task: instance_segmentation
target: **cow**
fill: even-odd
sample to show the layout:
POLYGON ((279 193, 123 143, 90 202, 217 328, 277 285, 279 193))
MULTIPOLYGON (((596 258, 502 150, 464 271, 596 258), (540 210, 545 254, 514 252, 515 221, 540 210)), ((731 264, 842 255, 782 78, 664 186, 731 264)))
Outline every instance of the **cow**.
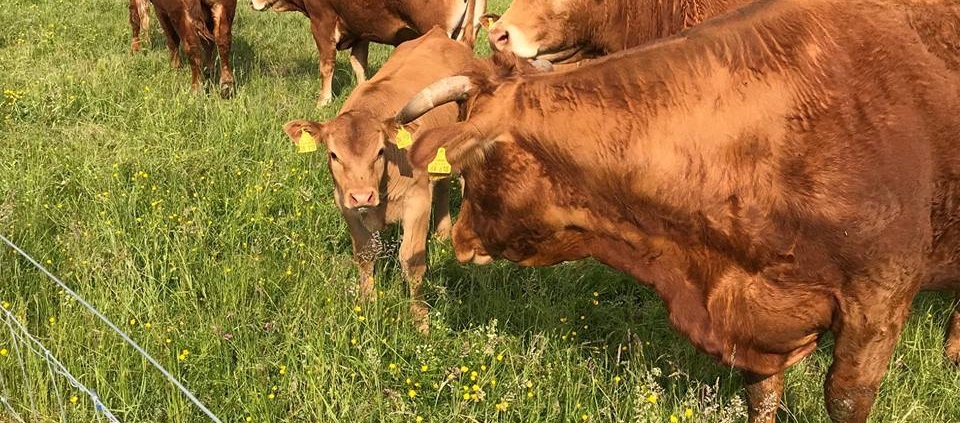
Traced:
POLYGON ((479 25, 478 18, 485 10, 487 0, 252 0, 252 6, 255 10, 298 11, 307 16, 310 21, 312 34, 318 50, 321 85, 317 106, 322 107, 332 102, 332 87, 334 64, 337 50, 351 49, 350 63, 359 83, 366 80, 368 47, 370 42, 397 45, 417 37, 436 26, 440 26, 451 37, 462 41, 472 48, 479 25))
POLYGON ((131 27, 132 35, 131 50, 134 52, 139 52, 141 48, 141 29, 143 32, 143 42, 148 41, 149 33, 149 12, 148 10, 149 4, 148 0, 129 0, 129 20, 131 27))
POLYGON ((481 16, 481 24, 487 28, 492 49, 511 52, 522 58, 547 60, 555 64, 568 64, 632 48, 654 40, 675 34, 704 20, 753 1, 749 0, 610 0, 604 1, 582 0, 514 0, 502 16, 488 14, 481 16))
MULTIPOLYGON (((764 0, 708 21, 681 34, 569 70, 502 78, 471 72, 438 81, 410 100, 395 119, 402 124, 437 105, 458 101, 464 121, 423 131, 408 154, 414 168, 423 168, 443 146, 448 160, 465 181, 463 203, 452 233, 458 260, 486 263, 496 256, 534 266, 592 257, 651 286, 665 302, 670 324, 704 353, 744 373, 750 422, 775 422, 786 369, 813 352, 822 333, 834 333, 833 361, 824 384, 826 409, 834 422, 865 423, 915 294, 920 288, 960 292, 960 159, 955 146, 960 138, 960 76, 950 63, 960 51, 941 48, 957 44, 956 31, 918 31, 916 27, 958 28, 960 4, 951 0, 764 0)), ((960 306, 956 307, 948 330, 947 355, 960 362, 960 306)))
MULTIPOLYGON (((435 226, 439 238, 448 238, 451 224, 449 212, 449 179, 431 183, 426 172, 411 167, 405 155, 396 145, 399 127, 393 124, 393 116, 409 98, 437 79, 454 75, 466 69, 483 69, 470 48, 449 38, 443 28, 435 27, 420 38, 401 44, 372 79, 358 85, 348 98, 336 117, 324 123, 302 120, 289 121, 283 129, 296 145, 301 143, 303 133, 326 145, 328 168, 335 182, 335 201, 349 229, 353 246, 353 256, 359 270, 361 299, 374 299, 373 266, 377 247, 373 236, 387 225, 399 222, 402 226, 402 238, 399 254, 399 260, 411 294, 411 312, 418 329, 425 334, 429 331, 427 308, 422 296, 421 281, 426 269, 426 245, 432 202, 435 206, 435 226)), ((454 123, 457 118, 457 109, 451 105, 439 108, 404 126, 414 141, 424 129, 454 123)))
POLYGON ((151 0, 154 5, 156 14, 165 35, 170 58, 170 63, 173 68, 181 68, 179 49, 181 43, 190 62, 192 75, 191 84, 192 92, 199 92, 202 75, 202 68, 212 66, 214 43, 219 54, 220 68, 219 93, 222 98, 230 98, 234 90, 234 78, 230 63, 230 52, 232 41, 232 26, 236 11, 236 0, 151 0))

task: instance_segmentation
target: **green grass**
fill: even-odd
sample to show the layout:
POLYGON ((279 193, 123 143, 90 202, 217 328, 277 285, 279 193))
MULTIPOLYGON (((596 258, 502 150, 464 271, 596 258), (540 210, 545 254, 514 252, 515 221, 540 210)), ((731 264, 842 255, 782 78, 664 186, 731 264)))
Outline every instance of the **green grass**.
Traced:
MULTIPOLYGON (((280 129, 284 121, 307 117, 320 120, 332 117, 353 85, 345 54, 337 60, 336 104, 318 111, 314 106, 319 85, 315 51, 306 19, 297 14, 254 13, 245 3, 239 8, 233 56, 239 89, 234 100, 222 101, 214 93, 190 95, 188 69, 169 69, 163 39, 154 19, 145 53, 131 55, 125 2, 114 0, 7 0, 0 18, 0 128, 0 230, 27 249, 153 353, 226 422, 382 422, 461 422, 484 421, 541 422, 607 421, 664 422, 690 408, 695 422, 740 421, 743 415, 740 375, 700 354, 667 326, 664 307, 654 294, 619 273, 589 261, 532 270, 502 263, 487 267, 460 266, 446 243, 432 242, 426 286, 434 331, 423 339, 409 321, 407 292, 394 257, 386 253, 378 265, 379 301, 355 311, 356 272, 350 258, 349 237, 333 203, 330 177, 318 155, 296 155, 280 129)), ((8 248, 0 248, 0 297, 61 360, 126 422, 202 422, 205 418, 135 352, 8 248)), ((960 371, 943 364, 941 349, 950 300, 941 295, 923 294, 900 342, 873 414, 875 422, 960 422, 960 371)), ((782 422, 826 422, 821 385, 831 354, 828 340, 814 356, 789 370, 782 422)), ((42 362, 27 359, 29 391, 38 392, 37 411, 43 422, 59 420, 58 395, 77 395, 59 379, 55 390, 42 362)), ((13 401, 23 405, 27 390, 13 353, 0 357, 0 378, 14 388, 13 401)), ((91 405, 83 400, 65 407, 71 421, 92 421, 91 405)), ((370 57, 376 69, 390 49, 375 46, 370 57)), ((8 331, 0 329, 0 349, 13 347, 8 331)), ((396 251, 396 236, 387 237, 389 250, 396 251)), ((12 421, 0 411, 0 422, 12 421)))

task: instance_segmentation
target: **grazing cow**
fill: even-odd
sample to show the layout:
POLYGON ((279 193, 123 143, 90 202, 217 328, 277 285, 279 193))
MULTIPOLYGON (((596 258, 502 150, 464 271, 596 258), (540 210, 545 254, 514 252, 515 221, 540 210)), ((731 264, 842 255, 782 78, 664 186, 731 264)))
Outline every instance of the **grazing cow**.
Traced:
POLYGON ((149 36, 149 17, 148 8, 149 4, 148 0, 130 0, 129 5, 129 21, 131 25, 132 35, 132 39, 131 48, 133 52, 138 52, 141 48, 141 30, 144 31, 143 41, 146 42, 149 36))
POLYGON ((612 53, 641 45, 650 41, 672 35, 712 17, 753 1, 749 0, 611 0, 603 1, 581 0, 514 0, 502 17, 492 14, 484 15, 480 22, 488 28, 488 36, 492 47, 497 50, 511 52, 523 58, 547 60, 555 64, 568 63, 612 53))
MULTIPOLYGON (((826 406, 833 422, 864 423, 917 289, 960 290, 960 154, 960 76, 949 64, 960 52, 940 47, 955 45, 960 34, 949 31, 918 31, 918 27, 956 28, 960 21, 960 4, 952 0, 769 0, 745 7, 679 35, 572 70, 498 80, 479 73, 440 80, 413 98, 396 117, 401 124, 444 102, 460 101, 466 121, 424 131, 409 153, 412 164, 421 169, 441 146, 465 181, 464 201, 453 234, 458 259, 485 262, 493 255, 536 266, 591 256, 650 285, 665 302, 671 324, 699 349, 745 373, 750 422, 774 422, 783 387, 783 370, 812 353, 822 332, 834 332, 834 358, 825 383, 826 406)), ((947 354, 960 361, 960 307, 949 329, 947 354)))
POLYGON ((485 9, 487 0, 258 0, 251 0, 254 10, 299 11, 310 19, 311 31, 319 53, 319 69, 322 86, 318 100, 318 107, 331 103, 334 65, 337 50, 351 49, 350 62, 359 83, 366 80, 368 46, 371 41, 395 46, 419 36, 435 26, 441 27, 449 36, 462 41, 472 48, 479 24, 478 19, 485 9))
MULTIPOLYGON (((435 216, 438 235, 444 238, 450 235, 449 179, 431 183, 426 173, 412 168, 403 152, 397 148, 396 135, 399 128, 392 124, 394 113, 402 107, 405 101, 435 80, 482 66, 469 48, 449 38, 442 28, 436 27, 423 36, 401 45, 372 79, 359 85, 351 94, 337 116, 326 123, 297 120, 286 123, 283 129, 295 143, 300 143, 302 133, 309 133, 312 139, 325 143, 328 155, 327 164, 335 183, 335 201, 348 225, 353 243, 354 258, 359 268, 361 297, 374 299, 373 264, 378 247, 372 237, 387 224, 401 222, 403 231, 399 259, 411 293, 411 312, 419 329, 426 333, 428 329, 427 311, 420 286, 426 267, 426 244, 432 200, 436 207, 435 216)), ((456 122, 457 110, 451 105, 427 114, 407 127, 415 140, 424 129, 456 122)))
POLYGON ((171 67, 180 68, 181 64, 178 50, 181 43, 190 62, 192 74, 191 87, 194 92, 199 92, 202 76, 202 68, 212 66, 214 43, 219 53, 220 65, 220 80, 219 84, 221 97, 228 98, 233 94, 234 79, 230 64, 230 52, 232 40, 232 25, 236 10, 236 0, 152 0, 158 19, 163 29, 170 56, 171 67))

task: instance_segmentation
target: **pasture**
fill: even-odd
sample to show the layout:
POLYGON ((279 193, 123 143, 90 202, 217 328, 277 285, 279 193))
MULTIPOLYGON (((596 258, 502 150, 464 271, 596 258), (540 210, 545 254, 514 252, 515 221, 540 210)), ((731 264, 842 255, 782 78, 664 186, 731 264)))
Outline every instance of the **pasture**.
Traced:
MULTIPOLYGON (((241 1, 234 31, 233 64, 238 89, 232 100, 220 100, 213 83, 199 96, 189 92, 189 69, 170 69, 160 27, 151 11, 150 39, 139 54, 130 53, 126 2, 111 0, 6 0, 0 29, 0 232, 25 248, 151 352, 225 422, 729 422, 745 420, 739 372, 714 364, 670 328, 658 296, 621 274, 589 260, 536 270, 501 262, 485 267, 458 265, 448 242, 431 240, 425 289, 430 306, 431 332, 425 339, 410 322, 407 291, 395 255, 399 240, 396 233, 384 233, 376 280, 378 300, 368 305, 356 301, 357 272, 351 260, 349 235, 332 200, 332 185, 322 154, 297 154, 280 126, 297 117, 321 121, 333 117, 354 84, 346 53, 338 55, 333 106, 315 108, 319 82, 316 51, 306 18, 296 13, 255 12, 241 1)), ((204 422, 206 418, 126 344, 5 245, 0 250, 0 300, 125 422, 204 422)), ((873 410, 874 422, 960 422, 960 369, 945 364, 941 346, 952 298, 926 292, 917 298, 873 410)), ((11 403, 23 406, 34 392, 38 421, 94 421, 93 407, 61 382, 54 388, 43 361, 27 359, 24 379, 7 328, 0 329, 0 377, 12 391, 11 403)), ((816 354, 788 370, 781 422, 826 422, 822 385, 833 343, 827 335, 816 354)), ((377 69, 391 49, 371 46, 371 69, 377 69)), ((509 1, 494 0, 490 11, 504 11, 509 1)), ((485 33, 481 31, 478 51, 486 55, 485 33)), ((0 410, 0 422, 14 421, 0 410)))

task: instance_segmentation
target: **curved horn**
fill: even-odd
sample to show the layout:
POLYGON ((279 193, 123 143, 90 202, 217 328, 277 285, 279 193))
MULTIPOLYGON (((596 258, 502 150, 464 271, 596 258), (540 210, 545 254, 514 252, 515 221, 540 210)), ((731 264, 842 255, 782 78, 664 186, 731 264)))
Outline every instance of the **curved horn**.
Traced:
POLYGON ((467 76, 454 76, 441 79, 433 83, 425 88, 410 100, 400 111, 394 119, 401 124, 406 124, 420 117, 434 108, 452 101, 460 101, 465 100, 470 92, 474 89, 474 85, 467 76))

